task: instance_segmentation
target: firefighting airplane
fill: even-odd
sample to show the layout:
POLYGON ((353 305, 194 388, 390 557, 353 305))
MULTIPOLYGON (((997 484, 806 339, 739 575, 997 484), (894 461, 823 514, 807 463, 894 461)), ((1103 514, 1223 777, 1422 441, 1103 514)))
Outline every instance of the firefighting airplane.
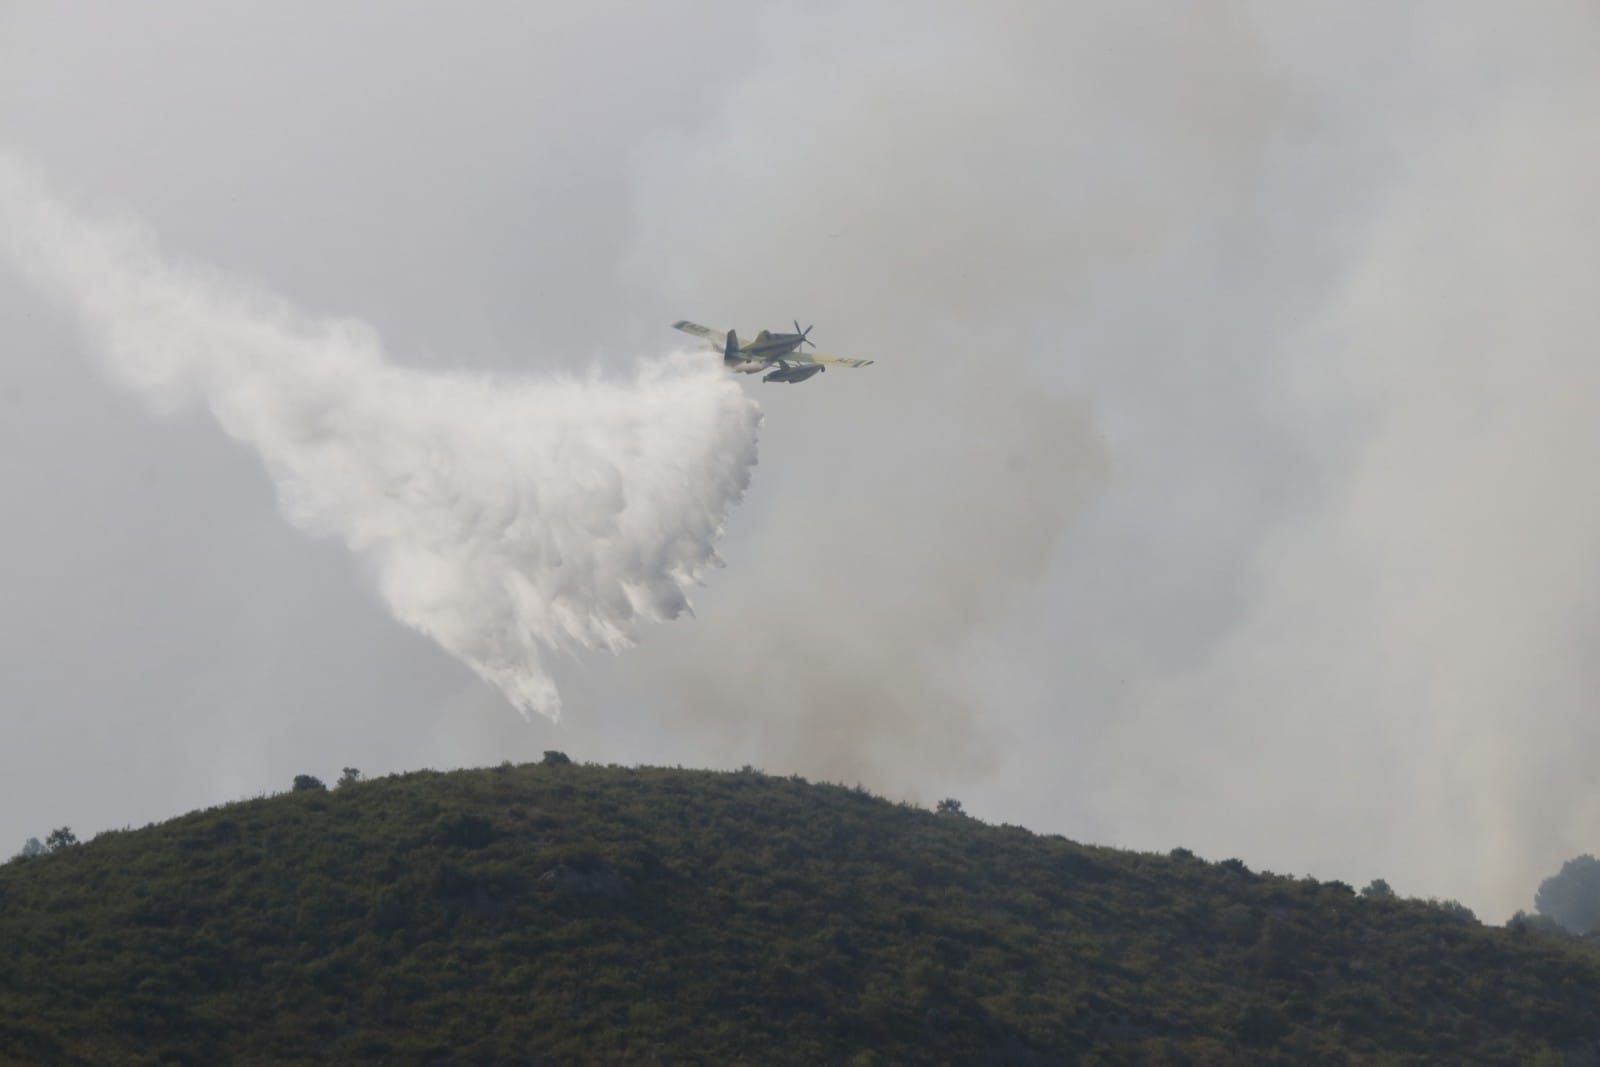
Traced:
POLYGON ((824 371, 827 365, 862 367, 870 365, 873 361, 804 353, 802 345, 814 345, 808 339, 811 325, 802 330, 795 320, 795 333, 772 333, 763 329, 753 341, 741 342, 733 329, 725 333, 685 320, 673 323, 673 328, 701 338, 723 352, 725 367, 739 373, 756 373, 767 371, 762 381, 796 384, 824 371))

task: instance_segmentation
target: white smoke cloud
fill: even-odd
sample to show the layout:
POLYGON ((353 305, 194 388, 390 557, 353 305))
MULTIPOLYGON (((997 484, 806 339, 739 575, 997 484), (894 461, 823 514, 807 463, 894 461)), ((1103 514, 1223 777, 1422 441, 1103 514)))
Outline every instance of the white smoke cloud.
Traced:
POLYGON ((1590 468, 1600 446, 1596 416, 1600 216, 1591 206, 1600 171, 1594 19, 1574 7, 1439 6, 1415 28, 1418 71, 1395 72, 1377 128, 1396 149, 1367 205, 1348 227, 1345 259, 1282 358, 1281 403, 1318 465, 1318 484, 1258 540, 1249 601, 1238 622, 1196 667, 1145 680, 1105 749, 1102 797, 1127 838, 1149 845, 1177 840, 1216 854, 1226 849, 1281 868, 1349 878, 1383 875, 1403 893, 1460 897, 1489 919, 1529 906, 1540 877, 1594 846, 1600 823, 1592 785, 1600 605, 1600 498, 1590 468), (1138 782, 1116 770, 1136 762, 1150 771, 1138 782))
POLYGON ((689 610, 687 591, 718 563, 714 545, 755 464, 760 409, 709 355, 676 354, 642 363, 632 379, 507 380, 420 372, 387 362, 375 331, 361 321, 307 319, 286 304, 204 268, 163 258, 152 235, 137 225, 87 222, 58 200, 19 162, 0 154, 0 250, 23 274, 66 302, 82 321, 112 376, 164 413, 204 404, 227 435, 255 449, 276 484, 283 513, 299 530, 339 539, 371 565, 379 592, 396 618, 428 636, 502 691, 519 710, 558 717, 561 698, 543 663, 548 651, 620 650, 635 643, 641 622, 668 620, 689 610))

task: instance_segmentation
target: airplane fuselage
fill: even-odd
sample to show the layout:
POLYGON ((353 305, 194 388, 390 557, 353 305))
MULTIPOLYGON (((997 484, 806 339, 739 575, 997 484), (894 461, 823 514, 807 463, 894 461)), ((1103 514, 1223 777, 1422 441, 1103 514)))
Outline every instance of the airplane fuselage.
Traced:
MULTIPOLYGON (((740 341, 736 332, 730 331, 724 357, 726 367, 736 372, 752 374, 776 368, 774 375, 786 370, 790 367, 783 358, 794 354, 805 340, 803 334, 776 334, 763 329, 752 341, 740 341)), ((770 375, 763 380, 803 380, 809 374, 799 378, 777 377, 770 375)))
POLYGON ((771 362, 794 352, 798 349, 804 339, 802 335, 786 333, 776 334, 763 330, 754 339, 740 345, 740 354, 749 359, 771 362))

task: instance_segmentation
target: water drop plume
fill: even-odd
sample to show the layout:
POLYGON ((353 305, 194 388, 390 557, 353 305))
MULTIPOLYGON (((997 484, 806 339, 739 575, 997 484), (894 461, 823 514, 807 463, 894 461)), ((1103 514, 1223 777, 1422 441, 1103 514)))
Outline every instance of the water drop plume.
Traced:
POLYGON ((633 375, 507 379, 414 370, 387 360, 375 330, 360 321, 308 317, 287 303, 213 270, 165 256, 148 229, 136 223, 91 221, 69 207, 25 164, 0 154, 0 257, 75 314, 111 377, 164 414, 203 406, 227 435, 255 451, 275 484, 284 517, 307 534, 339 538, 369 565, 377 591, 395 618, 425 634, 503 692, 517 709, 558 718, 561 698, 545 664, 550 652, 626 648, 637 640, 641 623, 671 619, 689 611, 688 593, 718 561, 714 550, 728 513, 746 488, 755 459, 760 409, 708 354, 673 353, 641 361, 633 375))

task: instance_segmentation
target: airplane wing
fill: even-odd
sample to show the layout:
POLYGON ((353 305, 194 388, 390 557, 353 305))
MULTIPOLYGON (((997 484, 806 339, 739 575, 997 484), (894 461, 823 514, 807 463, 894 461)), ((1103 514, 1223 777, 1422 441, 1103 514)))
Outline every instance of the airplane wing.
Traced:
POLYGON ((673 324, 673 328, 704 339, 710 345, 720 350, 725 347, 727 334, 687 320, 681 320, 673 324))
POLYGON ((873 364, 875 360, 866 360, 831 356, 820 354, 809 354, 802 356, 796 354, 785 358, 797 361, 852 367, 863 367, 873 364))

